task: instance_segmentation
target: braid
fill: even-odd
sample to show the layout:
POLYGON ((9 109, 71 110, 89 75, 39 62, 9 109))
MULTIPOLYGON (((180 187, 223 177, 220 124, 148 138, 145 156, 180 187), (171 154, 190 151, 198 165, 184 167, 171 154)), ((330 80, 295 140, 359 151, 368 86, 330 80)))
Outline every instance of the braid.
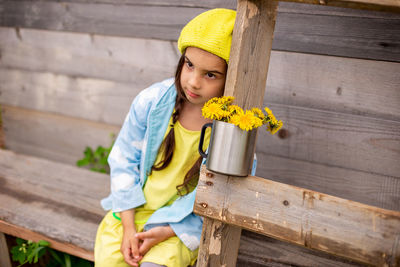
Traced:
MULTIPOLYGON (((169 132, 163 141, 160 150, 163 154, 162 160, 158 164, 153 166, 152 169, 158 171, 166 168, 170 163, 172 159, 175 145, 174 125, 178 120, 182 110, 184 102, 187 100, 185 96, 180 82, 180 78, 183 66, 185 62, 185 51, 179 60, 175 76, 175 84, 177 92, 176 100, 174 109, 175 109, 172 115, 172 126, 169 132)), ((202 159, 200 155, 195 164, 191 168, 185 175, 183 183, 176 187, 180 196, 184 195, 190 192, 189 186, 194 188, 197 184, 199 176, 200 167, 202 159)))

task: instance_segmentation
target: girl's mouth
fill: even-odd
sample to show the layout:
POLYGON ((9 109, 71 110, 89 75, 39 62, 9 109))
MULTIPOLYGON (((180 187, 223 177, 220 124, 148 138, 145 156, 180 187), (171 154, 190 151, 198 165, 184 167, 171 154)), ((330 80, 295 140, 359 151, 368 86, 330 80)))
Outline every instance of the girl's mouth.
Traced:
POLYGON ((188 90, 186 90, 187 95, 191 97, 192 98, 196 98, 200 96, 196 94, 195 94, 188 90))

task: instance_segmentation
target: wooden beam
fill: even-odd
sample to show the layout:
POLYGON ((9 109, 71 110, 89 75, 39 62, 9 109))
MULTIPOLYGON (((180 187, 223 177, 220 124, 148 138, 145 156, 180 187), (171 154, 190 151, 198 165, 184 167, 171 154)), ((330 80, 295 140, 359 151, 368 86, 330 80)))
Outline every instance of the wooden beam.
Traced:
POLYGON ((245 178, 231 177, 211 172, 202 167, 194 209, 195 213, 281 240, 300 245, 376 266, 400 266, 400 212, 383 209, 301 188, 253 176, 245 178))
POLYGON ((204 227, 203 228, 201 240, 197 266, 236 266, 237 257, 233 257, 232 253, 237 254, 238 252, 241 234, 241 228, 229 225, 216 220, 205 217, 203 223, 204 227))
POLYGON ((343 7, 357 9, 362 9, 380 11, 399 13, 400 11, 400 0, 281 0, 279 1, 293 2, 311 4, 324 5, 328 6, 343 7))
POLYGON ((256 107, 261 107, 264 95, 270 56, 275 25, 278 2, 269 0, 256 0, 254 1, 238 0, 237 15, 233 35, 229 66, 225 88, 225 95, 235 97, 235 103, 243 108, 256 107))
POLYGON ((10 259, 8 246, 6 240, 6 238, 4 234, 0 232, 0 266, 5 267, 12 267, 10 259))
MULTIPOLYGON (((235 96, 235 103, 244 108, 255 107, 261 107, 264 94, 269 60, 272 46, 272 42, 277 10, 277 1, 250 0, 238 0, 237 13, 233 34, 229 65, 224 95, 235 96)), ((236 266, 236 262, 240 240, 241 229, 237 227, 206 219, 203 224, 202 240, 200 246, 200 255, 198 259, 197 266, 236 266), (216 231, 226 233, 221 237, 216 237, 216 231)))

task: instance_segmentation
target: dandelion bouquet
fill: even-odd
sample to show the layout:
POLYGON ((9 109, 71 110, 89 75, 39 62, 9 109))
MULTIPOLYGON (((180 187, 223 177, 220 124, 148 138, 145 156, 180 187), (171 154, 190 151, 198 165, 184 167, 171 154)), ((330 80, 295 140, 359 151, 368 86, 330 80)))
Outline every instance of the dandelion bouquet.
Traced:
POLYGON ((258 108, 253 108, 249 110, 244 111, 241 107, 232 104, 234 97, 230 96, 224 96, 222 97, 216 97, 211 99, 204 105, 202 109, 202 113, 203 117, 214 120, 222 121, 234 124, 243 130, 249 131, 259 127, 265 124, 267 125, 267 129, 271 134, 275 134, 282 126, 283 124, 281 120, 277 120, 269 108, 265 107, 264 110, 266 114, 265 114, 258 108))

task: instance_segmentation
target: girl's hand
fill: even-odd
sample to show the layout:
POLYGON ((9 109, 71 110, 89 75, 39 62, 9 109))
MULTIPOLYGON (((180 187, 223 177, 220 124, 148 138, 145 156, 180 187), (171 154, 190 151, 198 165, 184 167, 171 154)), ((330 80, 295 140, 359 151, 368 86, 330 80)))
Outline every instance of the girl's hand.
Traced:
POLYGON ((121 245, 121 252, 123 255, 124 259, 126 263, 132 266, 138 267, 139 266, 139 262, 142 258, 142 256, 140 256, 139 247, 139 239, 135 237, 136 231, 132 228, 127 228, 129 229, 124 229, 123 237, 121 245))
POLYGON ((143 242, 139 245, 139 251, 140 255, 144 255, 155 245, 173 236, 176 236, 174 232, 170 226, 162 226, 158 227, 155 227, 145 232, 138 233, 134 236, 143 242))

